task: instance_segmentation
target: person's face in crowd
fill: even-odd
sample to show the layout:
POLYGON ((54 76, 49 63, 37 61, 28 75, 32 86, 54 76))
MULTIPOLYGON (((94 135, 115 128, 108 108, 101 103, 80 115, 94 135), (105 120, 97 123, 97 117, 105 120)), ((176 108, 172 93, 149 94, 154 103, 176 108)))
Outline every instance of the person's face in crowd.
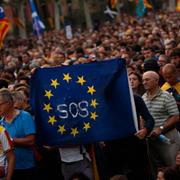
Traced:
POLYGON ((30 63, 29 62, 29 56, 25 53, 23 54, 22 55, 22 59, 24 64, 30 63))
POLYGON ((146 39, 145 42, 145 46, 151 46, 152 42, 151 39, 146 39))
POLYGON ((174 40, 175 38, 175 34, 171 31, 170 33, 169 31, 169 36, 171 40, 174 40))
POLYGON ((153 56, 153 52, 149 49, 145 50, 143 50, 143 54, 145 58, 145 59, 149 59, 153 56))
POLYGON ((120 54, 121 56, 126 53, 126 49, 125 48, 121 48, 120 50, 120 54))
POLYGON ((158 61, 157 61, 161 68, 162 67, 167 63, 167 62, 165 58, 165 57, 160 55, 158 59, 158 61))
POLYGON ((173 48, 171 44, 167 44, 166 46, 165 44, 165 54, 166 56, 170 56, 171 52, 172 54, 173 48))
POLYGON ((176 68, 179 68, 180 66, 180 57, 178 56, 173 56, 172 58, 171 56, 170 62, 176 66, 176 68))
POLYGON ((150 91, 157 88, 158 84, 158 80, 153 77, 152 76, 150 73, 145 73, 144 72, 143 76, 142 80, 143 78, 143 83, 145 90, 150 91))
POLYGON ((4 58, 4 63, 3 61, 4 65, 6 65, 10 62, 11 62, 13 57, 10 55, 4 58))
POLYGON ((130 84, 133 90, 139 89, 138 88, 141 83, 136 75, 132 73, 132 74, 129 75, 130 84))
POLYGON ((138 67, 142 66, 144 62, 142 59, 138 59, 135 63, 137 66, 138 67))
POLYGON ((5 116, 7 112, 8 112, 12 105, 12 102, 10 102, 3 98, 4 97, 0 95, 0 117, 1 117, 5 116))
POLYGON ((157 175, 157 180, 165 180, 164 175, 165 174, 161 171, 159 171, 157 175))

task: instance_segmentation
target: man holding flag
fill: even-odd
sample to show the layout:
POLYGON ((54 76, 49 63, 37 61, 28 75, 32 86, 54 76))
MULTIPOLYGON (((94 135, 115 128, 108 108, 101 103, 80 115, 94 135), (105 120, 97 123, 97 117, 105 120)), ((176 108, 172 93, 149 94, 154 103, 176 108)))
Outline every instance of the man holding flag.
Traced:
POLYGON ((3 42, 6 35, 9 30, 10 26, 10 22, 9 21, 5 16, 5 15, 3 7, 0 6, 0 50, 3 46, 3 42))

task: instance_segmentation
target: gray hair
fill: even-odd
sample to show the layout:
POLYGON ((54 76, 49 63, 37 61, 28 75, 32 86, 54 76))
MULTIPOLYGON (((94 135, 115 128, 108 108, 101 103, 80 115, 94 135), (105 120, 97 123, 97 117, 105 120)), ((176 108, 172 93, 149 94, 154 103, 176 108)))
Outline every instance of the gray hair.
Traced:
POLYGON ((11 92, 7 89, 6 88, 2 88, 1 90, 0 88, 0 96, 4 98, 3 99, 7 101, 8 102, 13 102, 13 98, 11 92))

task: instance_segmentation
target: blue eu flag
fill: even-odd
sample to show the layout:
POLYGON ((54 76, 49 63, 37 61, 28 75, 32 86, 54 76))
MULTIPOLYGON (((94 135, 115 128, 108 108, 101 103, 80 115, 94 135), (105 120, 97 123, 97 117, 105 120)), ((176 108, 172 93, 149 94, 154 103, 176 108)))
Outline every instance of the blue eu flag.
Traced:
POLYGON ((35 118, 37 126, 37 136, 40 143, 44 145, 57 146, 62 146, 68 144, 82 144, 121 138, 134 134, 136 130, 136 119, 132 109, 133 109, 126 68, 124 60, 120 59, 114 59, 114 60, 69 66, 46 68, 40 68, 36 70, 31 79, 31 104, 35 114, 35 118))

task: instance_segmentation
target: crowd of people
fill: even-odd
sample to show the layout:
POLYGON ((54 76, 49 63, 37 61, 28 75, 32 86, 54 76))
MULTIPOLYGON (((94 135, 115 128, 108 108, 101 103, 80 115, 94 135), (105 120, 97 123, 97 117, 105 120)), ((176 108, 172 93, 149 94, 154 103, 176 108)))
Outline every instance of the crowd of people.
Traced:
POLYGON ((93 145, 94 155, 96 159, 96 164, 100 180, 104 180, 109 179, 113 180, 117 179, 142 180, 158 179, 159 180, 180 179, 180 121, 179 117, 180 103, 180 19, 179 13, 173 12, 160 12, 156 14, 149 13, 144 17, 140 19, 124 14, 120 15, 112 22, 107 22, 97 25, 94 29, 76 30, 73 34, 73 39, 67 39, 64 29, 45 32, 41 37, 31 35, 25 39, 17 38, 13 40, 8 40, 1 51, 0 72, 0 118, 1 116, 0 138, 2 149, 0 156, 0 178, 9 180, 12 179, 18 180, 25 179, 62 179, 69 180, 92 179, 96 175, 92 161, 93 157, 88 150, 92 148, 85 145, 61 148, 48 147, 46 146, 37 148, 36 141, 36 129, 32 111, 29 102, 29 83, 31 76, 37 68, 41 68, 89 63, 93 61, 104 61, 116 58, 121 58, 125 59, 126 65, 131 87, 133 91, 138 119, 139 130, 134 136, 107 142, 101 142, 93 145))

